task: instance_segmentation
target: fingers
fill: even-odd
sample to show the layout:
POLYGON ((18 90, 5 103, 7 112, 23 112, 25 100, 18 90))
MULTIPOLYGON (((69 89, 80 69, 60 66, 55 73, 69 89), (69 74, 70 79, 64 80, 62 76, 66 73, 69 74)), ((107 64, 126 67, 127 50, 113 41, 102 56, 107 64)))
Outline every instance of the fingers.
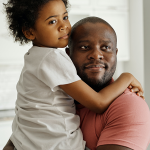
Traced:
POLYGON ((130 85, 133 87, 136 87, 140 90, 138 91, 142 91, 144 93, 143 89, 139 81, 135 78, 134 79, 131 83, 130 85))
POLYGON ((132 85, 129 85, 128 88, 131 89, 132 89, 132 85))
POLYGON ((137 79, 133 77, 133 80, 128 87, 130 90, 130 91, 135 93, 142 98, 145 99, 143 95, 144 92, 142 87, 140 83, 137 79))
POLYGON ((141 97, 142 95, 143 97, 143 93, 140 91, 134 93, 138 94, 137 95, 141 97))
POLYGON ((145 100, 145 97, 143 96, 139 96, 142 98, 145 100))
POLYGON ((137 87, 133 87, 129 90, 132 92, 137 93, 135 92, 140 92, 140 94, 144 92, 140 91, 137 87))
POLYGON ((138 91, 141 91, 142 93, 144 93, 144 91, 141 85, 135 85, 135 86, 132 86, 131 84, 128 87, 131 90, 131 92, 138 92, 138 91), (132 90, 131 89, 132 89, 132 90))
POLYGON ((132 87, 130 84, 129 87, 127 88, 129 88, 131 92, 136 93, 137 96, 139 96, 145 100, 144 95, 143 97, 143 92, 138 89, 137 87, 132 87))
POLYGON ((140 91, 136 93, 137 95, 138 96, 139 96, 145 100, 145 97, 144 97, 142 92, 140 91))

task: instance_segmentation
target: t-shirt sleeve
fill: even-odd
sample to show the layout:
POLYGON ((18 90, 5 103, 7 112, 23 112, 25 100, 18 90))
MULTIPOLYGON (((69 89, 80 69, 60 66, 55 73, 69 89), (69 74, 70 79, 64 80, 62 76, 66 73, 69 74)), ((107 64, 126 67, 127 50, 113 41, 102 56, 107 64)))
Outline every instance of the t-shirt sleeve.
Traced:
POLYGON ((49 53, 44 57, 39 66, 38 73, 38 78, 48 86, 50 87, 52 91, 55 91, 59 89, 58 85, 62 85, 72 83, 76 81, 80 80, 80 78, 77 74, 76 68, 75 67, 73 63, 69 57, 66 53, 62 51, 62 53, 60 50, 56 50, 49 53))
POLYGON ((106 125, 101 133, 100 137, 98 141, 97 146, 110 144, 114 144, 124 146, 132 149, 139 150, 145 150, 149 143, 150 137, 150 112, 146 102, 135 94, 130 92, 126 93, 128 94, 124 94, 117 99, 111 104, 106 113, 105 116, 106 125))

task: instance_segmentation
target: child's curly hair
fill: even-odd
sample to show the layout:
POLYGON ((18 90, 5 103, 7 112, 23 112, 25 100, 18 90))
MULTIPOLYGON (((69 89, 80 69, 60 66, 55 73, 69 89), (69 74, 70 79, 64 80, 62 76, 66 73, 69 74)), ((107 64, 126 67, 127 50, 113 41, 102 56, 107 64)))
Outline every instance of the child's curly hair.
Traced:
MULTIPOLYGON (((15 39, 15 41, 19 41, 22 44, 30 42, 30 40, 25 37, 22 31, 22 29, 27 30, 31 29, 29 28, 34 28, 35 23, 38 17, 38 13, 39 11, 42 7, 43 6, 51 0, 8 0, 8 3, 4 5, 7 16, 6 16, 7 18, 10 31, 10 32, 13 36, 15 39)), ((68 0, 62 0, 64 3, 66 8, 68 8, 68 0)))

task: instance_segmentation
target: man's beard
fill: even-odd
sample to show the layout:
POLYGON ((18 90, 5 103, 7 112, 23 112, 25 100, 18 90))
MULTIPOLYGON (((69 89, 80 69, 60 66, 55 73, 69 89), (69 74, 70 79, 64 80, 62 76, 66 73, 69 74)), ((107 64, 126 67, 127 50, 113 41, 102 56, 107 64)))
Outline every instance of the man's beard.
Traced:
POLYGON ((97 92, 98 92, 109 84, 112 78, 112 76, 113 76, 116 69, 116 61, 113 66, 112 66, 110 70, 107 70, 108 66, 109 65, 105 64, 106 70, 104 74, 100 79, 96 80, 88 77, 88 76, 82 69, 82 71, 78 68, 77 70, 78 74, 83 81, 87 84, 94 90, 97 92))

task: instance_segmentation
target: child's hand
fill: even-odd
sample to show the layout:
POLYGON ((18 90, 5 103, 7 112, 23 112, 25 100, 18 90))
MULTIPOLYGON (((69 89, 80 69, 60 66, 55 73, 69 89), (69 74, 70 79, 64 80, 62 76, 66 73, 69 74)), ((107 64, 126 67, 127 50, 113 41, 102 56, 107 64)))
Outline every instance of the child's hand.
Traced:
MULTIPOLYGON (((145 100, 144 96, 143 95, 143 88, 142 91, 138 90, 140 89, 135 86, 134 88, 132 85, 129 85, 128 88, 129 88, 131 92, 133 92, 137 94, 137 96, 139 96, 145 100)), ((142 88, 142 87, 141 86, 141 88, 142 88)))
POLYGON ((132 74, 128 73, 122 73, 118 79, 121 79, 120 83, 122 81, 128 80, 129 82, 129 86, 127 87, 131 90, 130 91, 135 93, 142 98, 145 99, 143 95, 144 92, 142 87, 140 83, 132 74))

